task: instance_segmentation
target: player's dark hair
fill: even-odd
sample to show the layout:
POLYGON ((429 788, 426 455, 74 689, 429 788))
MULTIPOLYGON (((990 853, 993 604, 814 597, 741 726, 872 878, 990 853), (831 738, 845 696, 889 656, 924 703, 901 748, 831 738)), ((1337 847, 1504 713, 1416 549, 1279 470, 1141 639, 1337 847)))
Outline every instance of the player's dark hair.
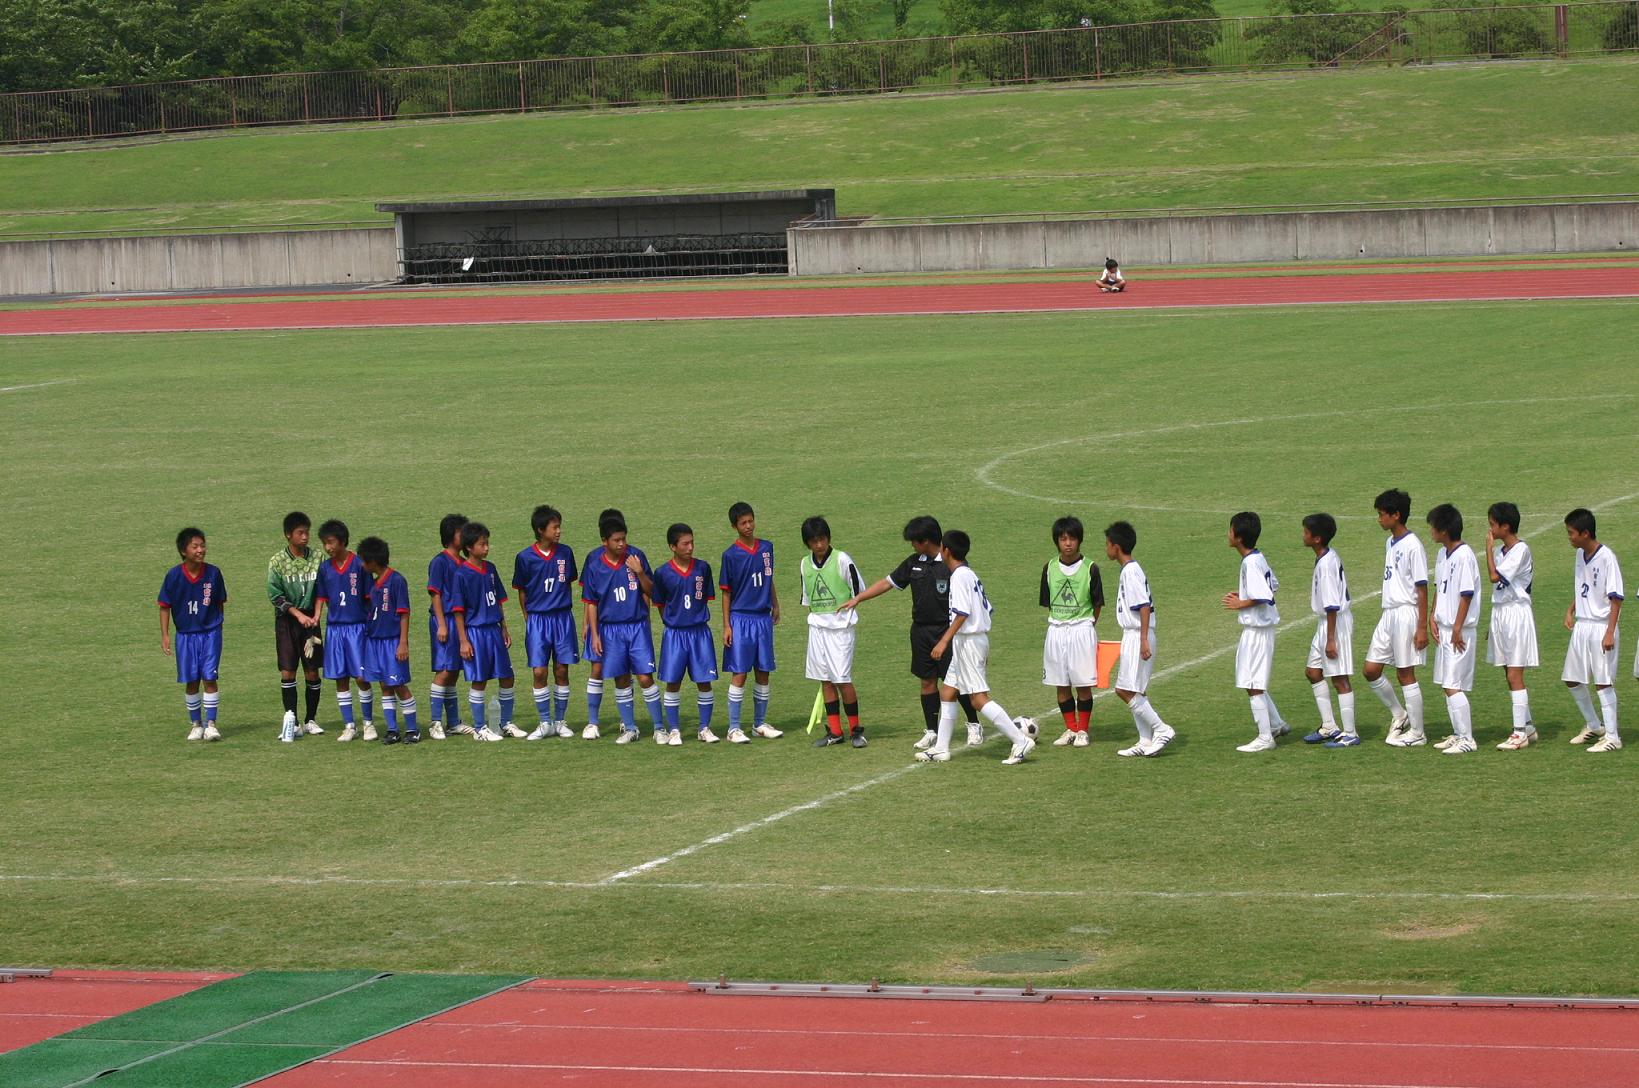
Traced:
POLYGON ((481 539, 490 536, 488 528, 482 522, 470 521, 463 525, 460 531, 460 546, 463 553, 467 552, 481 539))
POLYGON ((823 537, 829 539, 831 535, 831 530, 824 516, 812 516, 803 521, 800 528, 803 545, 809 545, 812 541, 823 537))
POLYGON ((441 519, 439 529, 441 545, 446 549, 458 541, 462 528, 468 523, 468 519, 463 515, 458 513, 451 513, 441 519))
POLYGON ((913 544, 938 544, 942 541, 943 532, 937 519, 927 514, 911 518, 904 527, 903 540, 913 544))
POLYGON ((320 541, 333 538, 337 540, 344 548, 348 545, 350 538, 349 530, 345 523, 337 519, 328 519, 320 525, 318 533, 320 541))
POLYGON ((669 526, 666 533, 668 547, 674 547, 684 535, 693 536, 693 530, 689 525, 679 522, 669 526))
POLYGON ((607 508, 600 513, 599 518, 600 525, 604 519, 612 518, 624 520, 624 515, 619 509, 613 508, 607 508))
POLYGON ((542 504, 535 508, 531 516, 531 528, 537 536, 553 523, 562 523, 562 515, 558 510, 548 504, 542 504))
POLYGON ((1411 507, 1411 500, 1409 495, 1406 491, 1398 489, 1389 489, 1379 494, 1374 501, 1374 508, 1380 512, 1397 515, 1402 525, 1408 523, 1411 507))
POLYGON ((1136 547, 1137 535, 1135 528, 1127 521, 1116 521, 1108 526, 1104 532, 1107 541, 1115 545, 1119 551, 1131 555, 1136 547))
POLYGON ((1061 536, 1069 535, 1080 545, 1084 540, 1085 531, 1084 526, 1079 518, 1072 516, 1064 516, 1055 520, 1052 526, 1052 539, 1055 545, 1061 536))
POLYGON ((1564 523, 1568 528, 1592 537, 1596 537, 1596 518, 1592 511, 1586 508, 1575 508, 1564 517, 1564 523))
POLYGON ((617 511, 612 513, 605 511, 604 515, 599 518, 599 530, 600 540, 607 541, 617 533, 624 533, 628 531, 625 520, 617 511))
POLYGON ((202 540, 206 538, 202 529, 190 526, 179 531, 176 537, 176 548, 179 555, 183 554, 193 539, 197 538, 202 540))
POLYGON ((738 521, 748 515, 755 516, 752 506, 748 503, 741 501, 732 504, 728 511, 728 521, 731 526, 737 526, 738 521))
POLYGON ((966 561, 971 547, 971 540, 968 534, 960 530, 949 530, 944 534, 941 544, 946 553, 960 561, 966 561))
POLYGON ((1118 267, 1118 262, 1113 258, 1107 258, 1104 267, 1108 270, 1112 270, 1118 267))
POLYGON ((1302 521, 1303 527, 1324 544, 1329 545, 1336 534, 1337 524, 1334 517, 1326 513, 1316 513, 1306 516, 1302 521))
POLYGON ((1520 513, 1516 504, 1504 501, 1492 504, 1488 509, 1488 518, 1497 524, 1506 528, 1511 532, 1518 534, 1520 523, 1520 513))
POLYGON ((1243 547, 1255 548, 1261 533, 1261 520, 1257 512, 1243 511, 1233 515, 1230 522, 1230 530, 1243 547))
POLYGON ((299 528, 311 527, 311 521, 308 515, 300 511, 292 511, 286 515, 283 521, 283 532, 287 537, 299 528))
POLYGON ((1447 503, 1441 503, 1432 508, 1426 516, 1426 521, 1432 528, 1453 540, 1461 540, 1463 531, 1463 517, 1454 505, 1447 503))
POLYGON ((367 564, 377 564, 383 567, 388 567, 390 559, 390 549, 386 541, 376 536, 369 536, 360 541, 357 552, 361 560, 367 564))

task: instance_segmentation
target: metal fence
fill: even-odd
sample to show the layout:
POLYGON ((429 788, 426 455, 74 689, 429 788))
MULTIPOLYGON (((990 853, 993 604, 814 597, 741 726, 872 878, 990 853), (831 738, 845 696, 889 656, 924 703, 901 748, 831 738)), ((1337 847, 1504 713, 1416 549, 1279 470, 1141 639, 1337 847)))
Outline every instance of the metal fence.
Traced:
POLYGON ((0 95, 0 145, 278 124, 401 119, 481 113, 948 90, 1068 80, 1091 80, 1178 73, 1336 68, 1471 59, 1572 56, 1639 51, 1639 0, 1591 3, 1175 21, 1002 34, 406 68, 245 76, 126 86, 0 95))

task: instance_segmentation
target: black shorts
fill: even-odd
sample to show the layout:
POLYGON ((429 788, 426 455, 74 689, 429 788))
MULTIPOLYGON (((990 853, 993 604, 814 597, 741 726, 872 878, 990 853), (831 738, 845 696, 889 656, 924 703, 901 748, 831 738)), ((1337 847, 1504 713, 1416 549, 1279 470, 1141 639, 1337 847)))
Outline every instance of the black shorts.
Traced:
POLYGON ((943 679, 948 671, 951 656, 948 646, 946 653, 936 662, 931 656, 931 650, 947 629, 945 625, 915 625, 910 629, 911 663, 911 673, 920 679, 943 679))
POLYGON ((322 647, 311 657, 304 657, 302 651, 307 639, 312 635, 321 632, 319 627, 307 628, 287 613, 275 613, 275 631, 277 666, 280 672, 295 672, 299 670, 317 670, 322 663, 322 647))

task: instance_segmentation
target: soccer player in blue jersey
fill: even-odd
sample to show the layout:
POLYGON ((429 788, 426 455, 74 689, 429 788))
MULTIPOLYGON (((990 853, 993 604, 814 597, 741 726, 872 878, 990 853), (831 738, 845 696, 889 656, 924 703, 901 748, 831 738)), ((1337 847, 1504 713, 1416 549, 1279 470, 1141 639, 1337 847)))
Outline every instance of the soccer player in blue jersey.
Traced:
POLYGON ((501 741, 503 734, 521 739, 527 735, 513 724, 514 674, 509 652, 511 640, 505 621, 506 592, 495 565, 487 560, 490 548, 489 530, 480 522, 468 522, 460 531, 461 550, 467 561, 457 570, 453 596, 453 606, 461 658, 469 686, 469 707, 473 720, 473 738, 479 741, 501 741), (498 679, 499 713, 498 731, 491 731, 485 723, 487 682, 498 679))
POLYGON ((168 571, 158 596, 162 650, 176 659, 178 682, 185 686, 185 705, 191 726, 186 739, 213 741, 221 739, 216 723, 219 703, 218 673, 222 646, 223 613, 227 595, 221 570, 205 562, 206 542, 203 530, 191 526, 177 533, 176 548, 183 561, 168 571), (174 648, 170 629, 173 621, 176 633, 174 648))
POLYGON ((517 591, 526 622, 526 647, 529 667, 533 670, 533 694, 539 725, 526 739, 538 740, 550 737, 572 738, 573 734, 566 721, 569 692, 569 666, 580 661, 572 608, 573 586, 580 576, 571 547, 561 543, 562 517, 551 505, 540 505, 532 512, 531 525, 537 541, 516 556, 511 584, 517 591))
POLYGON ((409 686, 411 681, 409 658, 409 619, 410 605, 408 585, 402 574, 390 568, 390 548, 380 537, 370 536, 361 541, 357 554, 373 580, 370 596, 370 617, 367 623, 365 666, 366 679, 380 684, 386 730, 383 740, 388 745, 400 742, 399 715, 403 717, 406 743, 418 743, 420 739, 415 702, 409 686))
POLYGON ((348 550, 350 533, 345 523, 332 518, 321 525, 318 534, 329 560, 320 565, 316 586, 320 618, 328 616, 324 640, 324 677, 334 681, 344 728, 337 741, 349 742, 359 735, 355 728, 353 696, 349 686, 356 680, 361 711, 363 740, 377 740, 373 717, 373 692, 365 676, 364 657, 371 581, 356 554, 348 550))
MULTIPOLYGON (((600 715, 604 674, 601 656, 593 645, 590 622, 590 610, 586 610, 583 615, 586 627, 583 639, 583 653, 590 666, 587 685, 588 723, 581 734, 584 739, 598 739, 600 735, 600 715)), ((605 546, 600 543, 588 552, 581 570, 583 603, 596 588, 595 581, 599 571, 607 569, 599 563, 605 553, 605 546)), ((637 557, 644 574, 652 576, 652 571, 643 550, 628 544, 628 553, 637 557)), ((599 516, 599 525, 612 518, 624 522, 623 514, 617 508, 607 508, 599 516)))
POLYGON ((770 540, 757 539, 754 509, 745 502, 733 503, 727 516, 738 537, 723 554, 719 572, 724 628, 722 672, 729 674, 728 703, 729 739, 739 744, 750 740, 740 725, 745 685, 749 673, 753 678, 754 726, 751 733, 766 738, 779 738, 783 732, 767 724, 771 672, 775 670, 773 626, 779 623, 780 611, 773 573, 773 546, 770 540))
POLYGON ((461 722, 459 697, 455 682, 462 668, 459 641, 454 635, 454 624, 449 611, 456 573, 462 563, 459 551, 459 536, 468 519, 453 512, 442 519, 440 525, 441 550, 429 563, 427 586, 429 597, 429 628, 432 677, 429 694, 432 719, 428 734, 435 740, 444 740, 447 732, 454 734, 471 734, 472 729, 461 722))
POLYGON ((680 737, 673 743, 662 722, 660 690, 654 683, 655 655, 649 620, 649 598, 653 583, 645 563, 628 546, 626 525, 622 517, 608 516, 600 521, 603 550, 594 561, 590 556, 582 580, 588 638, 605 675, 615 677, 617 705, 623 728, 615 743, 624 745, 638 738, 631 681, 636 675, 650 716, 657 744, 681 743, 680 737))
MULTIPOLYGON (((694 534, 688 525, 676 522, 667 529, 667 540, 673 558, 656 570, 652 578, 651 598, 662 613, 663 630, 658 679, 664 684, 663 705, 669 745, 681 744, 680 728, 681 684, 685 675, 698 685, 699 741, 714 744, 719 739, 710 727, 714 706, 713 682, 718 676, 715 646, 709 626, 709 603, 716 595, 709 564, 694 558, 694 534)), ((741 732, 737 742, 744 743, 747 738, 741 732)))

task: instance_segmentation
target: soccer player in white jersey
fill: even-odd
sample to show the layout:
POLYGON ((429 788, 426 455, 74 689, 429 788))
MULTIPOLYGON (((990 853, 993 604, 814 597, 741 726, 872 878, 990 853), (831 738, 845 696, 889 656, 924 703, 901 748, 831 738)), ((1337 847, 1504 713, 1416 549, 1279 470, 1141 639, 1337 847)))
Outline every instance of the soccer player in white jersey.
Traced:
POLYGON ((1562 676, 1583 716, 1585 726, 1570 742, 1574 744, 1593 742, 1587 751, 1604 753, 1621 749, 1617 718, 1618 702, 1614 683, 1617 666, 1618 627, 1624 589, 1620 567, 1613 553, 1596 539, 1596 516, 1584 507, 1571 511, 1564 519, 1570 544, 1576 549, 1572 604, 1567 610, 1564 622, 1571 635, 1562 676), (1599 703, 1598 715, 1588 686, 1593 683, 1599 703))
POLYGON ((1426 519, 1437 550, 1435 578, 1436 591, 1430 634, 1436 643, 1434 679, 1444 692, 1453 734, 1435 745, 1447 754, 1464 754, 1476 751, 1472 725, 1472 710, 1467 695, 1474 683, 1481 586, 1477 557, 1462 539, 1463 521, 1459 510, 1447 502, 1430 509, 1426 519))
POLYGON ((944 762, 950 759, 950 744, 958 713, 958 694, 969 695, 975 709, 1012 742, 1011 752, 1002 762, 1007 765, 1021 764, 1037 743, 1011 720, 1002 706, 990 697, 987 670, 992 609, 979 578, 966 561, 971 545, 969 535, 959 530, 946 531, 941 542, 945 562, 950 571, 949 598, 950 625, 929 652, 935 662, 950 653, 949 667, 940 685, 941 706, 936 744, 916 755, 918 762, 944 762))
POLYGON ((1352 615, 1350 598, 1341 557, 1330 546, 1337 529, 1336 519, 1327 513, 1316 513, 1303 518, 1303 543, 1317 555, 1312 576, 1311 609, 1319 619, 1311 644, 1305 670, 1322 721, 1319 729, 1303 737, 1305 743, 1322 744, 1330 748, 1355 747, 1361 743, 1356 727, 1354 695, 1352 688, 1352 615), (1334 718, 1331 706, 1331 690, 1337 690, 1338 716, 1334 718))
POLYGON ((1424 664, 1428 637, 1427 556, 1418 538, 1407 529, 1411 499, 1404 490, 1392 489, 1381 493, 1374 501, 1379 526, 1390 534, 1385 546, 1381 617, 1369 642, 1363 674, 1369 686, 1393 715, 1386 744, 1402 747, 1425 745, 1423 697, 1416 678, 1416 667, 1424 664), (1395 666, 1405 706, 1383 674, 1386 665, 1395 666))
POLYGON ((1250 742, 1236 747, 1238 751, 1251 753, 1273 750, 1276 746, 1273 722, 1278 719, 1268 693, 1279 616, 1275 598, 1280 584, 1266 558, 1256 547, 1261 531, 1261 520, 1255 512, 1242 511, 1231 518, 1228 534, 1229 545, 1241 556, 1238 589, 1223 597, 1224 608, 1237 612, 1241 630, 1235 657, 1236 686, 1247 692, 1258 735, 1250 742))
POLYGON ((1500 750, 1520 750, 1539 739, 1531 717, 1523 670, 1540 665, 1532 605, 1533 561, 1529 546, 1518 536, 1520 517, 1517 506, 1509 502, 1492 503, 1488 511, 1488 530, 1485 545, 1488 576, 1493 586, 1492 606, 1487 645, 1487 662, 1504 668, 1512 705, 1512 733, 1497 746, 1500 750))
POLYGON ((1115 686, 1117 695, 1130 709, 1138 734, 1138 744, 1117 751, 1120 756, 1155 756, 1176 737, 1175 730, 1163 720, 1147 700, 1147 690, 1153 672, 1155 647, 1155 609, 1147 578, 1132 554, 1137 542, 1136 529, 1127 521, 1116 521, 1105 529, 1107 557, 1120 564, 1116 601, 1117 621, 1122 633, 1121 648, 1115 686))

